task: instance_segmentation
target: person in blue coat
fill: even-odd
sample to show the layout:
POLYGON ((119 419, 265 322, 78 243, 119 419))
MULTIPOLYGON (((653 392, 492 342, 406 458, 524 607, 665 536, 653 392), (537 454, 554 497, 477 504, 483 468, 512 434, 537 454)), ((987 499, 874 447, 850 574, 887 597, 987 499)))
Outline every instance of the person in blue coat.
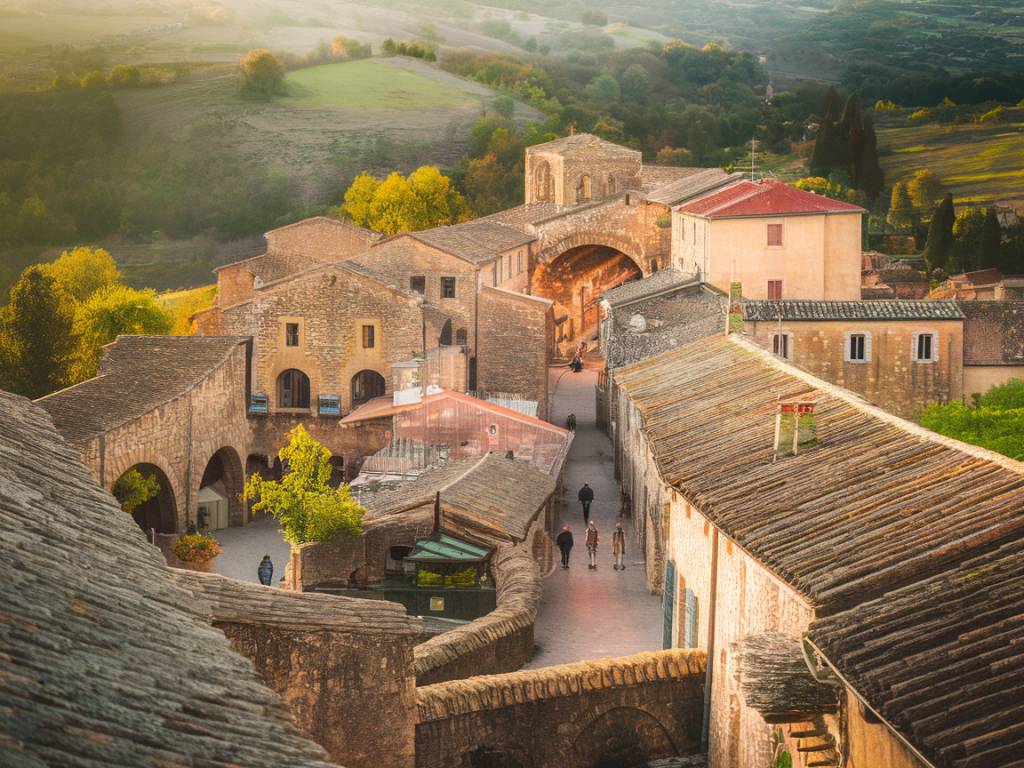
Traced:
POLYGON ((271 586, 273 574, 273 564, 269 555, 265 555, 260 563, 258 567, 258 577, 261 584, 265 586, 271 586))

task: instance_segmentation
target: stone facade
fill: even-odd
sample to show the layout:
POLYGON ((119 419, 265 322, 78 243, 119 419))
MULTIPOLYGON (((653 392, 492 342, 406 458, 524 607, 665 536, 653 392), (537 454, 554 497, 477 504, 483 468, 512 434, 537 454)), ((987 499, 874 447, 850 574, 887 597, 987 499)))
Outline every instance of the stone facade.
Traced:
POLYGON ((416 729, 416 764, 418 768, 471 768, 482 765, 518 766, 522 768, 562 768, 566 766, 639 765, 653 759, 689 755, 699 751, 705 656, 700 652, 676 650, 550 667, 502 675, 486 676, 418 688, 419 722, 416 729))
MULTIPOLYGON (((914 320, 783 321, 781 333, 788 337, 788 359, 800 367, 821 378, 859 393, 889 411, 908 418, 916 418, 928 403, 943 403, 962 398, 964 392, 963 343, 963 320, 914 320), (844 346, 850 333, 865 334, 871 338, 866 362, 846 362, 844 346), (913 357, 917 334, 932 333, 937 339, 937 360, 918 363, 913 357)), ((744 333, 757 344, 771 351, 774 337, 779 334, 779 324, 775 322, 748 322, 744 322, 744 333)))
POLYGON ((975 394, 982 394, 992 387, 1003 384, 1014 378, 1024 378, 1024 301, 963 301, 957 303, 966 317, 964 328, 964 397, 968 398, 975 394))
POLYGON ((640 187, 642 160, 641 152, 607 142, 589 134, 579 134, 526 148, 525 199, 527 203, 552 203, 562 206, 600 199, 640 187))
POLYGON ((550 301, 504 290, 484 287, 480 292, 479 326, 478 331, 477 387, 482 391, 511 393, 538 402, 538 415, 545 419, 549 411, 548 394, 548 369, 553 331, 552 305, 550 301))

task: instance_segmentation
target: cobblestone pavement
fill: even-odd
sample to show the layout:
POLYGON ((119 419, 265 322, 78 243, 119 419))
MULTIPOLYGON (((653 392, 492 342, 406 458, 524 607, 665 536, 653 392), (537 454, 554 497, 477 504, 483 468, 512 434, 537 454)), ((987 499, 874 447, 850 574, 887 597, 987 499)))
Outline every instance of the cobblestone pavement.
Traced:
POLYGON ((596 427, 595 389, 598 371, 591 367, 576 375, 564 368, 552 368, 553 409, 552 420, 561 426, 570 412, 577 414, 577 432, 565 469, 567 499, 562 522, 571 524, 575 540, 568 571, 558 566, 544 579, 544 590, 535 630, 536 653, 527 666, 531 668, 660 649, 662 628, 661 599, 649 593, 645 585, 643 555, 634 542, 631 518, 622 520, 626 533, 626 571, 614 571, 610 537, 620 509, 620 491, 613 472, 613 447, 605 433, 596 427), (581 506, 575 496, 584 482, 589 482, 596 496, 590 511, 600 534, 596 571, 589 570, 581 506))
POLYGON ((274 565, 273 583, 276 585, 284 575, 284 570, 290 556, 290 545, 284 541, 282 532, 275 520, 269 517, 265 517, 256 520, 244 527, 222 529, 213 533, 223 549, 214 562, 214 569, 216 573, 236 579, 258 583, 257 568, 264 554, 269 554, 274 565))

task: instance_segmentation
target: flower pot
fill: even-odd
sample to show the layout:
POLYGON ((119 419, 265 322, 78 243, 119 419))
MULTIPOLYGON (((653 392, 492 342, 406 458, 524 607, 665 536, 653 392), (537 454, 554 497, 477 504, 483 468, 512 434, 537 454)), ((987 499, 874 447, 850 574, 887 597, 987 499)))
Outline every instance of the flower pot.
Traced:
POLYGON ((198 561, 194 562, 190 561, 181 561, 181 567, 187 570, 205 573, 213 573, 213 559, 205 561, 198 561))

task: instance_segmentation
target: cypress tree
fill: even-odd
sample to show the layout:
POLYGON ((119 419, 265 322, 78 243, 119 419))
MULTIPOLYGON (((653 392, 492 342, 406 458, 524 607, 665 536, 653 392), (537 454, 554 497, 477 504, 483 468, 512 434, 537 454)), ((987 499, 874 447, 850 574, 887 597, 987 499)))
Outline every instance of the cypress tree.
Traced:
POLYGON ((854 185, 859 188, 861 153, 863 141, 863 132, 859 99, 852 93, 846 101, 839 123, 839 140, 834 149, 836 154, 834 167, 844 167, 854 181, 854 185))
POLYGON ((0 332, 0 339, 6 348, 2 356, 11 369, 5 377, 7 385, 15 392, 29 398, 36 398, 59 389, 66 383, 69 365, 76 346, 76 340, 73 334, 73 311, 71 299, 56 287, 54 280, 37 265, 25 270, 18 282, 11 288, 10 301, 4 314, 4 327, 0 332))
POLYGON ((839 96, 835 88, 831 86, 826 94, 824 105, 824 112, 817 135, 813 152, 809 167, 812 176, 828 177, 832 169, 836 167, 845 168, 845 164, 836 165, 837 157, 841 157, 840 140, 836 123, 839 96))
POLYGON ((909 228, 913 226, 913 206, 904 182, 896 182, 892 189, 887 220, 889 224, 898 229, 909 228))
MULTIPOLYGON (((877 151, 877 137, 870 115, 865 115, 863 121, 863 141, 860 153, 860 174, 858 180, 858 186, 869 198, 873 202, 878 198, 885 186, 884 173, 880 166, 877 151)), ((909 203, 909 196, 906 201, 909 203)))
POLYGON ((924 254, 925 261, 929 272, 946 267, 952 250, 953 242, 953 226, 955 219, 955 211, 951 192, 947 194, 935 209, 930 222, 924 254))
POLYGON ((982 231, 980 253, 980 268, 996 267, 1000 259, 1000 251, 1002 240, 1002 231, 995 208, 990 206, 986 211, 982 231))

